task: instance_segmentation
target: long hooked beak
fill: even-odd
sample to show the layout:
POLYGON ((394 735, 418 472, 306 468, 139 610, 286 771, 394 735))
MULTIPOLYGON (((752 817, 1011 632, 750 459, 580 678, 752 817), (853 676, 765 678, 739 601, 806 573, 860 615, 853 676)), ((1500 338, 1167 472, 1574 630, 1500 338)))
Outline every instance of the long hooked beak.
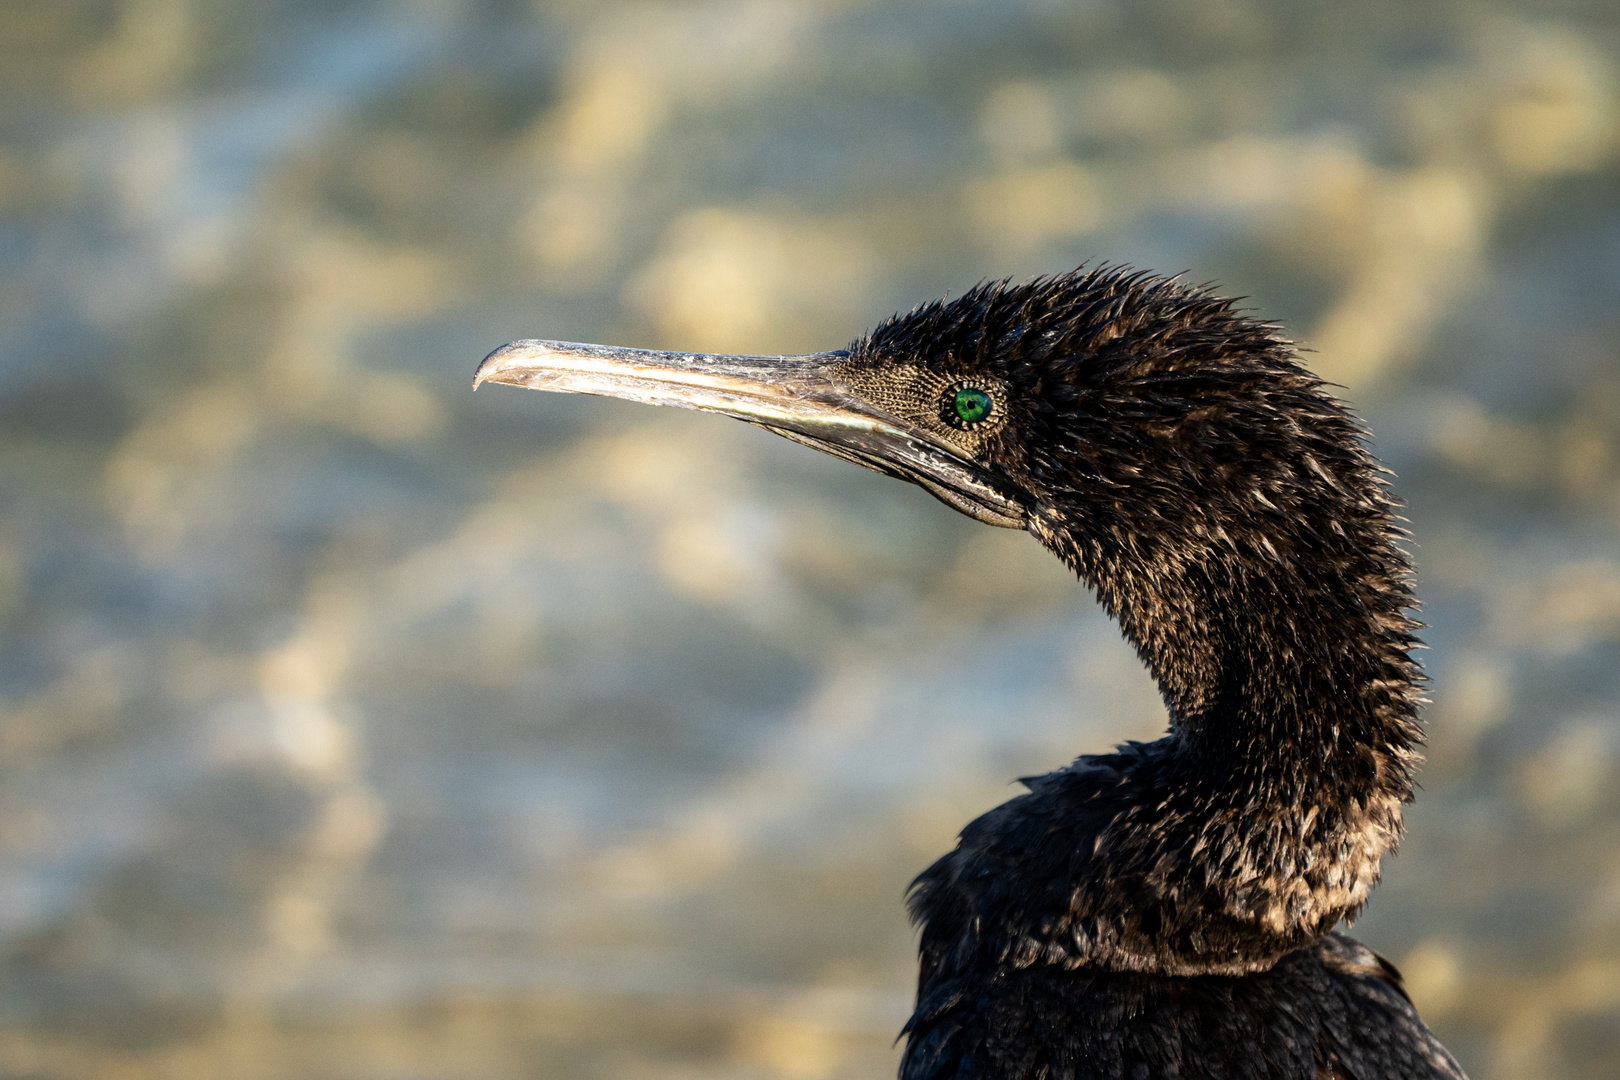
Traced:
POLYGON ((933 433, 895 417, 860 397, 837 375, 849 354, 837 352, 791 356, 747 356, 667 352, 542 340, 520 340, 489 353, 475 372, 474 388, 489 381, 547 391, 599 395, 646 403, 716 412, 754 424, 837 457, 918 484, 958 511, 993 526, 1024 529, 1027 511, 967 455, 933 433))

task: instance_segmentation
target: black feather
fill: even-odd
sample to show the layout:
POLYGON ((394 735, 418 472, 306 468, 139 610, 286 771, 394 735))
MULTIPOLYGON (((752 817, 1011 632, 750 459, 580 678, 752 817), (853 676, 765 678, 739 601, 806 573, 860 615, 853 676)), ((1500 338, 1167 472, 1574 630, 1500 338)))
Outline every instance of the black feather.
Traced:
POLYGON ((1171 718, 1169 734, 1026 781, 1030 790, 967 825, 956 848, 916 878, 909 903, 921 930, 918 1006, 908 1028, 903 1080, 1169 1078, 1462 1077, 1461 1070, 1417 1018, 1392 967, 1332 929, 1358 913, 1398 838, 1421 742, 1415 606, 1393 500, 1358 422, 1305 368, 1279 330, 1202 289, 1123 268, 1106 267, 1020 284, 993 282, 889 320, 851 346, 842 378, 896 416, 926 413, 939 387, 965 378, 995 390, 999 412, 993 429, 961 433, 958 444, 1028 508, 1027 528, 1092 587, 1158 682, 1171 718))

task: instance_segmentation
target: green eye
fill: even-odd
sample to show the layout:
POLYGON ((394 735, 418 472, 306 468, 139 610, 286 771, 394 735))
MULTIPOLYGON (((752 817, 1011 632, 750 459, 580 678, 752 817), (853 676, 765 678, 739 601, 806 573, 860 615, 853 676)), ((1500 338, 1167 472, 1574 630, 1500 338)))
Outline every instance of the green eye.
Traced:
POLYGON ((968 384, 954 389, 946 398, 946 419, 958 427, 971 428, 979 426, 991 417, 994 407, 992 396, 983 389, 968 384))

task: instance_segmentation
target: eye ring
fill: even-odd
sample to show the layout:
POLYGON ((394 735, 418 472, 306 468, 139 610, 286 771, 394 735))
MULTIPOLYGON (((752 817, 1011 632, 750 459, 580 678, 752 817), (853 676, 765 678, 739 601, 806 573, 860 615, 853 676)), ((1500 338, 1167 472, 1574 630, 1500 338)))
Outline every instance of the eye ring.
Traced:
POLYGON ((981 429, 996 419, 1000 411, 1000 404, 995 393, 983 386, 964 381, 956 383, 946 390, 940 400, 940 417, 948 426, 969 431, 981 429))

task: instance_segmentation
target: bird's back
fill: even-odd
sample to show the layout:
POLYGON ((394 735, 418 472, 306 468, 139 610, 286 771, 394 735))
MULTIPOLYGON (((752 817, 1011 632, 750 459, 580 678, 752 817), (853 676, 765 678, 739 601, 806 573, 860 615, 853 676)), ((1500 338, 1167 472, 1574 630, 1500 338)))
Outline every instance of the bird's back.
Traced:
POLYGON ((1355 940, 1336 933, 1287 955, 1268 971, 1236 976, 1163 976, 1036 964, 1016 970, 965 971, 924 988, 911 1024, 900 1080, 1354 1080, 1465 1080, 1462 1070, 1416 1015, 1394 967, 1355 940))

